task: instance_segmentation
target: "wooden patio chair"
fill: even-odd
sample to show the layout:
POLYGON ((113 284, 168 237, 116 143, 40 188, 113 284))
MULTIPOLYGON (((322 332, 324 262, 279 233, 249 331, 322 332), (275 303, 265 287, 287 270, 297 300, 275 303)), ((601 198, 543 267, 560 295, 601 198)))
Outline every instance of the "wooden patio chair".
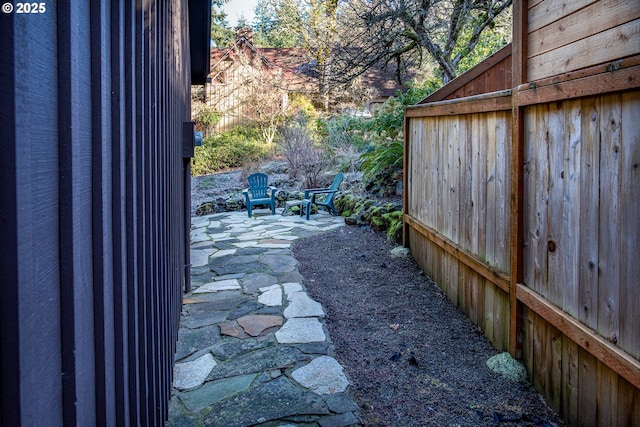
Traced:
POLYGON ((276 188, 268 185, 268 175, 261 173, 255 173, 248 176, 247 179, 249 187, 243 190, 244 197, 249 219, 252 217, 252 207, 259 205, 267 205, 271 208, 272 214, 275 214, 276 201, 275 198, 276 188))
POLYGON ((304 211, 306 213, 306 219, 308 220, 313 205, 322 206, 332 215, 338 215, 338 214, 333 202, 339 187, 344 177, 342 173, 338 173, 335 177, 331 185, 327 188, 317 188, 305 190, 303 198, 300 207, 300 216, 302 216, 304 211))

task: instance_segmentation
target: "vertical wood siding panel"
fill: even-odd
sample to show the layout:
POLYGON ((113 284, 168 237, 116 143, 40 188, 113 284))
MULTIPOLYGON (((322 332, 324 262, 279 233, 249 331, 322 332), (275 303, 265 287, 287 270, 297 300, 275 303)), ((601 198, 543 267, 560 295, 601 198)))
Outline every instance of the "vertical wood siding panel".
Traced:
POLYGON ((94 288, 95 334, 96 408, 96 423, 103 425, 115 425, 115 396, 114 309, 113 256, 112 202, 113 194, 110 160, 112 156, 111 92, 110 33, 110 9, 103 3, 91 3, 91 48, 92 112, 92 142, 93 160, 92 175, 93 199, 92 203, 93 217, 93 284, 94 288))
POLYGON ((111 102, 112 146, 112 177, 113 195, 112 218, 113 242, 114 309, 115 391, 115 418, 117 426, 128 426, 130 419, 129 368, 128 301, 128 267, 126 230, 127 226, 126 211, 126 145, 125 78, 125 16, 126 12, 124 0, 111 3, 111 82, 112 98, 111 102))
POLYGON ((25 15, 5 15, 0 26, 3 38, 0 42, 7 61, 2 68, 3 84, 11 84, 12 88, 5 93, 3 86, 2 133, 10 137, 2 140, 2 173, 10 176, 1 183, 8 191, 2 191, 2 200, 10 203, 2 206, 2 222, 8 228, 3 235, 2 270, 9 280, 3 288, 1 333, 2 337, 2 421, 9 425, 36 425, 45 418, 53 425, 61 425, 63 421, 62 406, 61 353, 59 237, 58 230, 58 96, 55 82, 58 78, 56 40, 57 27, 55 5, 50 12, 37 20, 25 15), (42 78, 28 84, 25 75, 37 75, 42 78), (30 366, 39 366, 39 369, 24 369, 30 366), (33 33, 41 35, 42 39, 33 37, 33 33), (5 99, 10 94, 14 95, 12 100, 5 99), (4 262, 10 263, 6 271, 4 262), (5 259, 5 250, 10 253, 5 259))
POLYGON ((125 0, 125 44, 124 51, 125 79, 126 149, 125 155, 126 165, 125 169, 126 195, 126 229, 125 233, 127 254, 127 317, 128 357, 127 366, 129 376, 128 380, 129 392, 129 421, 131 425, 138 425, 141 416, 140 405, 140 390, 142 386, 139 379, 138 372, 142 368, 139 360, 139 337, 138 326, 142 320, 139 308, 138 287, 140 286, 138 270, 141 266, 141 258, 139 251, 140 240, 138 234, 139 210, 136 201, 141 195, 138 190, 136 170, 139 156, 136 147, 140 145, 138 108, 142 108, 137 101, 138 82, 142 83, 137 72, 141 58, 138 39, 140 32, 139 17, 136 12, 136 5, 134 0, 125 0))
POLYGON ((36 19, 16 16, 9 25, 0 25, 2 56, 7 58, 0 85, 4 95, 13 95, 6 113, 3 107, 1 136, 10 143, 0 146, 0 176, 11 191, 1 196, 2 233, 12 257, 2 252, 2 275, 16 285, 5 290, 2 301, 0 347, 2 351, 1 413, 3 425, 40 425, 45 418, 50 425, 162 425, 166 419, 184 278, 185 210, 183 195, 182 123, 189 118, 189 66, 187 1, 175 0, 170 5, 144 1, 122 0, 110 3, 75 2, 47 4, 47 12, 36 19), (39 76, 35 81, 15 78, 17 73, 39 76))
MULTIPOLYGON (((20 400, 21 390, 19 365, 20 361, 19 347, 15 345, 19 340, 19 284, 18 275, 19 267, 17 251, 18 244, 17 211, 17 173, 18 162, 16 141, 17 129, 13 126, 0 126, 0 140, 5 141, 0 147, 0 180, 3 184, 4 191, 0 191, 0 233, 3 237, 3 243, 0 247, 0 270, 6 282, 3 288, 3 296, 0 300, 0 345, 0 372, 0 390, 8 390, 13 388, 13 393, 0 393, 0 424, 9 425, 19 425, 21 416, 20 400)), ((7 124, 16 123, 16 74, 13 44, 8 42, 14 40, 14 35, 18 42, 22 41, 17 32, 14 34, 14 19, 5 19, 0 26, 0 57, 4 58, 4 66, 0 68, 0 93, 4 94, 0 111, 0 121, 7 124)), ((50 30, 51 21, 43 25, 44 31, 50 30)))
POLYGON ((95 423, 95 399, 93 335, 93 288, 89 285, 92 281, 91 196, 91 125, 89 12, 87 3, 75 3, 71 5, 62 5, 58 17, 58 67, 61 76, 69 76, 58 80, 59 104, 60 229, 61 283, 61 306, 63 358, 64 401, 63 405, 65 424, 91 425, 95 423))

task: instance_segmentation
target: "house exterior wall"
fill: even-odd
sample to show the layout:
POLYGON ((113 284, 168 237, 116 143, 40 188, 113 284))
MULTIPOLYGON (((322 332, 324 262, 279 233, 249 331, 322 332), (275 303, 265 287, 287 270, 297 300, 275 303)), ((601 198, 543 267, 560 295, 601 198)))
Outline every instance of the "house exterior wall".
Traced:
POLYGON ((183 123, 190 120, 189 3, 185 0, 95 2, 97 1, 45 2, 45 10, 37 14, 3 13, 0 17, 0 91, 1 95, 0 158, 1 191, 0 196, 0 271, 2 294, 0 298, 0 426, 164 425, 171 388, 173 359, 185 276, 185 224, 183 123))

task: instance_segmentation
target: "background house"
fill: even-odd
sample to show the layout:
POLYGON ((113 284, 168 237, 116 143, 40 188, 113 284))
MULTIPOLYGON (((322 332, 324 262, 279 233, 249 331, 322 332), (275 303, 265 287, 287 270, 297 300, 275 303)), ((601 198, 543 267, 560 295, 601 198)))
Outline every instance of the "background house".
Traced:
POLYGON ((640 137, 640 4, 639 0, 566 2, 554 0, 515 1, 513 43, 405 112, 405 187, 404 202, 405 244, 410 246, 415 258, 449 296, 484 332, 498 350, 508 350, 525 363, 532 383, 570 426, 640 426, 640 265, 637 261, 640 237, 640 137))
POLYGON ((0 15, 0 103, 0 234, 3 240, 0 250, 0 425, 5 426, 130 426, 162 426, 166 420, 183 287, 188 277, 189 202, 188 167, 194 136, 190 122, 190 84, 203 84, 208 70, 210 0, 130 1, 71 1, 39 3, 45 6, 33 14, 4 13, 0 15))
MULTIPOLYGON (((274 91, 279 93, 280 106, 285 108, 292 96, 302 95, 321 106, 318 80, 315 74, 313 60, 305 50, 300 48, 257 48, 253 42, 253 30, 249 28, 239 28, 236 33, 236 41, 231 48, 211 48, 211 69, 205 89, 205 103, 224 114, 216 129, 222 130, 252 119, 256 113, 251 101, 246 101, 256 92, 274 91), (274 78, 267 77, 267 74, 278 76, 274 78)), ((358 100, 354 102, 347 89, 342 88, 334 94, 335 102, 344 106, 350 105, 354 111, 360 106, 355 104, 363 101, 365 108, 373 110, 399 91, 406 90, 404 85, 398 83, 397 74, 393 64, 372 67, 358 79, 357 84, 358 100)), ((413 76, 407 75, 405 80, 413 76)))

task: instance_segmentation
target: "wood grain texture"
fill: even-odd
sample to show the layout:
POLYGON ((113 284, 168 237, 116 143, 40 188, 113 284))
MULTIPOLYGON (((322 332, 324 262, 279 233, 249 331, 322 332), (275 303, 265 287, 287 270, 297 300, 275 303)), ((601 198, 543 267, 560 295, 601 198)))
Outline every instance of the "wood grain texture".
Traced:
POLYGON ((553 50, 529 58, 527 67, 528 73, 528 82, 588 67, 593 65, 610 62, 620 58, 640 53, 640 19, 635 20, 576 41, 553 50))
MULTIPOLYGON (((532 25, 528 39, 528 54, 532 57, 561 47, 566 45, 640 18, 640 0, 606 0, 602 1, 583 2, 588 5, 572 12, 559 17, 545 14, 546 19, 555 19, 551 23, 537 29, 532 25)), ((572 6, 582 6, 577 2, 571 2, 572 6)))

